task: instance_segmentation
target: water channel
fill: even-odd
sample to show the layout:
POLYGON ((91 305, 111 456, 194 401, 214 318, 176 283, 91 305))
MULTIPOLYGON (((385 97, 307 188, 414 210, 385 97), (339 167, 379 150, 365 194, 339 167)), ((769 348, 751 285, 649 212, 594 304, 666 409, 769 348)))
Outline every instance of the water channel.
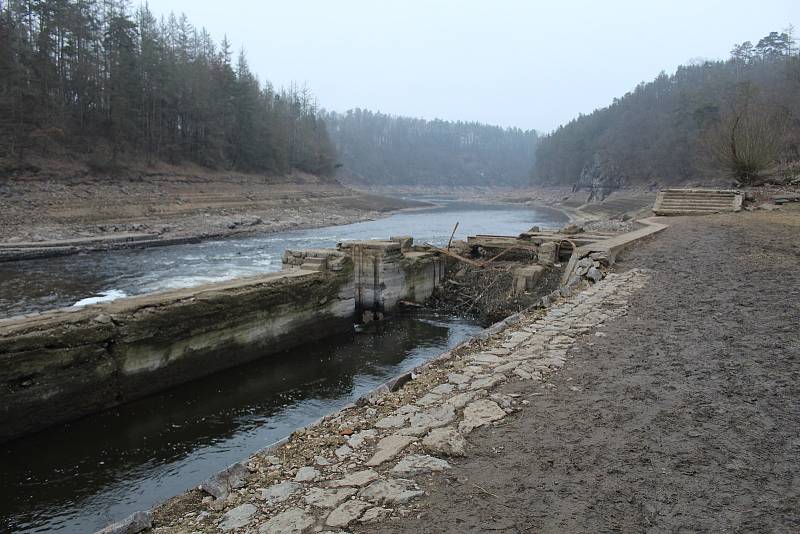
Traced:
MULTIPOLYGON (((27 532, 91 533, 113 521, 191 488, 213 473, 288 435, 291 431, 345 405, 381 383, 437 355, 477 332, 482 327, 471 320, 419 309, 366 330, 332 338, 202 379, 142 400, 0 446, 0 532, 27 532)), ((445 243, 456 221, 460 222, 458 236, 477 233, 516 234, 534 225, 553 227, 565 223, 565 216, 554 211, 448 201, 435 208, 397 214, 385 219, 349 225, 160 248, 109 252, 0 265, 0 316, 73 304, 88 298, 111 298, 278 270, 283 249, 331 246, 342 240, 378 238, 401 234, 413 235, 418 242, 445 243)))

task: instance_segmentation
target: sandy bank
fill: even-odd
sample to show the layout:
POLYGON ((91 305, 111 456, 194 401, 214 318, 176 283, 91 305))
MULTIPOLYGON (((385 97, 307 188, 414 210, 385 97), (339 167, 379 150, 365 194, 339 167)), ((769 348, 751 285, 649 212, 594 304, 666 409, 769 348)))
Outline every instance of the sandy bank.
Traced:
POLYGON ((213 172, 199 168, 159 167, 119 177, 95 176, 78 169, 65 169, 56 173, 38 173, 6 178, 0 186, 0 247, 50 247, 62 245, 81 247, 93 243, 133 242, 130 236, 149 241, 198 239, 336 225, 377 218, 393 211, 426 206, 422 203, 350 190, 333 180, 301 173, 278 177, 228 172, 213 172))

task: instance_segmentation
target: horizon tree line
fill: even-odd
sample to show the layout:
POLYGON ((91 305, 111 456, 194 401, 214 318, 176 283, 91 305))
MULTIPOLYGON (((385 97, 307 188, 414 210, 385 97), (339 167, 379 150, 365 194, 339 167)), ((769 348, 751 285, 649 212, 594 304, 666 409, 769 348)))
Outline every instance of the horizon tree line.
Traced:
POLYGON ((185 15, 156 18, 146 4, 132 10, 124 0, 0 0, 0 157, 24 159, 28 152, 56 156, 75 153, 100 166, 143 157, 149 163, 161 161, 172 163, 192 162, 211 167, 282 173, 295 169, 329 176, 335 167, 335 153, 315 99, 307 88, 277 89, 252 74, 243 51, 235 59, 227 37, 217 44, 204 28, 195 28, 185 15))

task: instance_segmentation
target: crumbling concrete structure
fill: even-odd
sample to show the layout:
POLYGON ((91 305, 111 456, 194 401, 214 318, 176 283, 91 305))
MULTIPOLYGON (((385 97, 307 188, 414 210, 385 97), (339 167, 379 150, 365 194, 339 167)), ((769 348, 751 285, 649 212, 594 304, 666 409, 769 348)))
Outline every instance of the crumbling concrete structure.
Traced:
POLYGON ((401 301, 420 303, 428 298, 443 275, 444 265, 435 253, 412 249, 409 237, 391 241, 370 241, 349 243, 338 248, 285 252, 283 272, 190 288, 139 296, 78 308, 69 308, 0 320, 0 442, 133 400, 258 358, 262 358, 299 345, 351 330, 355 322, 364 318, 371 320, 392 313, 401 301))

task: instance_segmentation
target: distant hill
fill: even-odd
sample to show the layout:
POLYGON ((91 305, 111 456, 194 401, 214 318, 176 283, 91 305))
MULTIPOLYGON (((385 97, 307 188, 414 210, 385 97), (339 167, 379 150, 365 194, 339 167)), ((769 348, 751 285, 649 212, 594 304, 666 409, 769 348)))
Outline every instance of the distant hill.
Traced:
POLYGON ((453 122, 399 117, 355 108, 345 113, 330 112, 325 115, 327 129, 338 153, 340 167, 337 177, 345 183, 373 186, 520 186, 528 185, 538 136, 536 131, 494 126, 471 122, 453 122))
POLYGON ((800 59, 790 31, 772 33, 753 45, 749 42, 734 46, 729 59, 679 67, 672 76, 662 72, 654 81, 639 84, 634 90, 617 99, 609 106, 579 117, 539 140, 532 176, 534 182, 542 184, 571 184, 591 182, 601 175, 600 181, 634 184, 666 184, 736 178, 741 182, 756 182, 770 176, 800 175, 800 59))

